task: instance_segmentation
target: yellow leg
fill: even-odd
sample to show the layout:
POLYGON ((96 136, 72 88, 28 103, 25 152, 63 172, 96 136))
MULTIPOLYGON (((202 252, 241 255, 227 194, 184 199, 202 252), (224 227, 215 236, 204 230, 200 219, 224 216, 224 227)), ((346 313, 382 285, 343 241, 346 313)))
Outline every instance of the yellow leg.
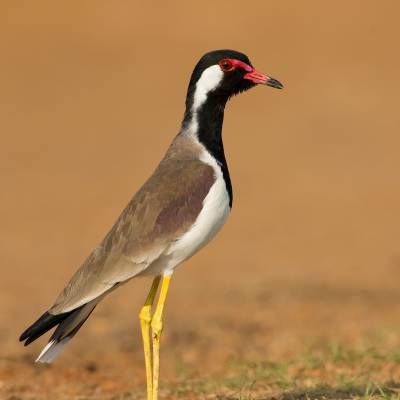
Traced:
POLYGON ((152 365, 151 358, 150 335, 151 311, 152 306, 157 292, 161 277, 159 276, 154 279, 150 290, 144 305, 141 310, 139 314, 143 343, 144 350, 145 364, 146 370, 147 392, 147 400, 152 400, 152 393, 153 389, 152 382, 152 365))
POLYGON ((168 291, 171 276, 164 276, 162 282, 160 294, 157 306, 151 322, 152 333, 153 341, 153 395, 152 400, 158 400, 159 373, 159 359, 160 339, 163 327, 162 319, 164 307, 168 291))

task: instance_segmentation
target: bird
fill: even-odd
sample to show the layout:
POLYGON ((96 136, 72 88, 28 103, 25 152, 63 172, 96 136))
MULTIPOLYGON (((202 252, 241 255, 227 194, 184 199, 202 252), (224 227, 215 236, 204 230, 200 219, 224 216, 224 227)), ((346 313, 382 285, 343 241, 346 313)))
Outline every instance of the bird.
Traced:
POLYGON ((149 276, 153 278, 150 290, 139 315, 144 352, 147 390, 147 400, 158 400, 160 363, 159 356, 161 335, 163 330, 163 312, 172 276, 176 268, 202 248, 212 239, 225 223, 231 211, 233 197, 232 186, 223 146, 222 133, 225 106, 229 99, 258 85, 264 85, 283 90, 283 86, 279 81, 264 74, 255 69, 246 54, 233 50, 216 50, 205 53, 196 64, 189 81, 182 124, 180 129, 153 173, 133 197, 110 230, 73 276, 48 310, 21 334, 20 340, 25 346, 33 342, 52 328, 56 327, 48 342, 37 358, 36 362, 51 363, 79 330, 102 299, 108 294, 131 279, 141 276, 149 276), (158 299, 153 312, 153 308, 158 291, 158 299))

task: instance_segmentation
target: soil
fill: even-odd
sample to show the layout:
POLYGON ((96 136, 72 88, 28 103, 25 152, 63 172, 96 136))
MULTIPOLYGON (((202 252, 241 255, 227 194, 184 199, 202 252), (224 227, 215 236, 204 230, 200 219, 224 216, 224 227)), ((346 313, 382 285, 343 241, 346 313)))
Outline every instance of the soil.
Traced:
MULTIPOLYGON (((2 187, 0 214, 0 399, 137 399, 145 397, 145 375, 137 315, 151 282, 146 279, 134 280, 105 299, 55 363, 47 367, 33 362, 46 341, 44 337, 25 349, 18 341, 19 334, 51 305, 60 290, 92 249, 101 240, 132 195, 149 176, 179 128, 187 83, 194 63, 206 51, 218 48, 233 48, 247 53, 256 67, 286 84, 283 91, 260 87, 232 100, 227 107, 224 128, 224 142, 234 188, 233 210, 227 225, 212 243, 177 270, 172 282, 166 310, 162 349, 162 397, 175 398, 185 380, 228 377, 231 363, 287 362, 336 344, 357 350, 368 344, 390 354, 400 346, 400 222, 399 91, 400 54, 398 50, 400 3, 393 1, 301 2, 255 0, 251 2, 113 2, 97 1, 75 2, 4 2, 0 4, 0 122, 0 180, 2 187)), ((386 368, 382 363, 380 382, 400 382, 400 367, 386 368)), ((283 388, 265 389, 258 398, 283 395, 283 388)), ((222 393, 211 391, 205 395, 187 394, 185 398, 215 398, 222 393)), ((291 397, 305 398, 300 389, 291 397)), ((355 373, 353 369, 342 372, 348 377, 355 373)), ((330 398, 343 397, 339 389, 330 398)))

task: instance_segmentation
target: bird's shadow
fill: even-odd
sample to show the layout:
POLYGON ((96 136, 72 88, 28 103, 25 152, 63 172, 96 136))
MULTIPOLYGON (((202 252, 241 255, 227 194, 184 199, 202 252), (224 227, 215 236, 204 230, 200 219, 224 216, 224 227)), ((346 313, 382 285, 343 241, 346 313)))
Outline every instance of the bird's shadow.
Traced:
MULTIPOLYGON (((374 384, 363 386, 355 386, 351 387, 345 386, 342 387, 338 386, 321 386, 316 388, 306 389, 301 389, 284 392, 278 395, 263 397, 254 396, 250 399, 259 400, 339 400, 351 399, 355 397, 368 399, 377 396, 384 399, 391 398, 400 398, 400 382, 387 382, 381 386, 374 384)), ((218 397, 218 400, 238 400, 244 398, 241 396, 234 396, 230 397, 218 397)))

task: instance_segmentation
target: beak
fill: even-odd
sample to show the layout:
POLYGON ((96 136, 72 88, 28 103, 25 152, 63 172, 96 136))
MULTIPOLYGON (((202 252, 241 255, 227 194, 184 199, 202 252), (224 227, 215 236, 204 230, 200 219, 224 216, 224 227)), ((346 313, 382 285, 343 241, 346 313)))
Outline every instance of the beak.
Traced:
POLYGON ((261 84, 269 86, 275 88, 279 89, 283 89, 284 87, 282 83, 281 83, 277 80, 259 72, 257 70, 253 69, 253 71, 249 72, 246 73, 243 78, 251 81, 256 84, 261 84))

